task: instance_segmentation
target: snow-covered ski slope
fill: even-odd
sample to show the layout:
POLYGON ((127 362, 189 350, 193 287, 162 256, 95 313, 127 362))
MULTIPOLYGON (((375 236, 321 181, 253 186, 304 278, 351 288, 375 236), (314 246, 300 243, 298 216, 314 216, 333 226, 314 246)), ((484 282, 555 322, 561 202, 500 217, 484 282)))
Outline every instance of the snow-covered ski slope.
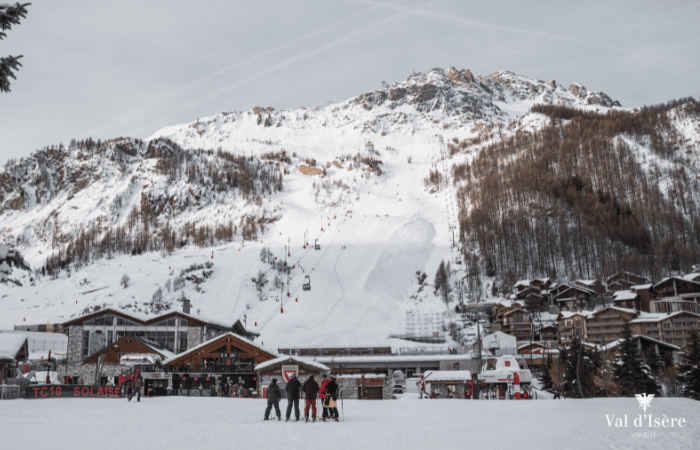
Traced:
MULTIPOLYGON (((140 403, 123 399, 49 399, 4 401, 0 409, 0 434, 7 448, 18 448, 30 442, 33 448, 56 447, 83 450, 98 448, 131 449, 210 449, 251 448, 263 450, 286 448, 318 448, 378 450, 471 449, 507 449, 532 450, 555 449, 696 449, 700 433, 698 426, 700 411, 693 400, 678 398, 655 398, 645 413, 635 398, 598 398, 586 400, 528 401, 473 401, 453 399, 421 400, 414 397, 391 401, 343 400, 344 422, 262 421, 267 400, 249 399, 167 397, 142 398, 140 403), (685 419, 684 428, 677 425, 652 428, 648 426, 648 415, 657 420, 685 419), (616 427, 614 421, 627 416, 627 427, 616 427), (646 414, 645 423, 635 428, 634 420, 646 414), (612 418, 614 425, 608 426, 608 418, 612 418)), ((284 399, 280 404, 283 415, 287 406, 284 399)))
MULTIPOLYGON (((477 78, 466 70, 446 69, 415 75, 390 87, 324 107, 277 111, 267 107, 245 112, 225 112, 187 124, 161 129, 148 139, 169 138, 185 148, 219 149, 258 157, 284 149, 293 161, 279 166, 284 171, 284 191, 264 197, 262 206, 218 201, 206 205, 192 204, 172 218, 174 226, 185 219, 213 225, 265 210, 278 217, 255 242, 241 240, 211 248, 185 247, 168 256, 158 253, 102 259, 51 281, 47 276, 31 286, 13 287, 0 286, 0 329, 23 323, 59 323, 95 307, 120 307, 138 313, 152 312, 152 295, 158 287, 164 288, 164 303, 176 309, 182 292, 192 300, 193 313, 231 322, 245 316, 248 327, 261 333, 261 340, 268 347, 296 345, 384 345, 392 343, 387 335, 404 331, 405 310, 444 311, 444 306, 428 286, 419 294, 415 271, 426 271, 430 283, 441 260, 455 259, 450 226, 457 225, 457 206, 447 180, 438 190, 423 183, 431 170, 439 170, 446 181, 453 161, 443 161, 444 143, 486 135, 491 136, 527 112, 534 103, 545 102, 603 111, 618 105, 606 95, 573 84, 568 88, 504 71, 477 78), (276 258, 284 258, 288 241, 292 269, 289 291, 273 287, 274 272, 258 255, 267 246, 276 258), (181 292, 166 287, 184 268, 208 262, 214 263, 212 275, 199 285, 189 281, 181 292), (381 176, 346 158, 366 154, 367 140, 379 153, 381 176), (312 159, 328 173, 324 176, 303 174, 304 159, 312 159), (261 270, 269 276, 261 298, 251 280, 261 270), (302 249, 305 231, 311 245, 317 238, 321 250, 302 249), (118 284, 125 272, 132 280, 126 289, 118 284), (307 274, 311 283, 311 291, 301 290, 307 274), (280 295, 285 305, 281 313, 280 295)), ((86 227, 124 224, 128 211, 140 201, 139 189, 154 194, 168 187, 165 178, 152 171, 155 162, 148 159, 133 165, 134 176, 95 177, 76 195, 60 194, 46 204, 34 204, 26 211, 9 211, 0 217, 0 236, 16 244, 31 264, 39 268, 47 254, 48 235, 86 227), (123 192, 119 210, 109 198, 109 192, 123 192), (36 223, 50 223, 54 229, 37 231, 36 223)), ((535 114, 519 126, 535 128, 545 121, 535 114)), ((202 276, 202 268, 186 274, 202 276)), ((177 187, 187 195, 187 186, 177 187)), ((472 156, 459 154, 460 161, 472 156)))

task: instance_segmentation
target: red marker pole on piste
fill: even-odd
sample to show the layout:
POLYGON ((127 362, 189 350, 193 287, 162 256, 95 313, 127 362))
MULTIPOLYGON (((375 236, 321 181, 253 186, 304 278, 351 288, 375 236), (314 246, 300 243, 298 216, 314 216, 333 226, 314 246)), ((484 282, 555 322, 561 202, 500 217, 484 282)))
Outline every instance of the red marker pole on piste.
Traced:
POLYGON ((514 395, 516 400, 522 399, 521 398, 521 391, 520 378, 518 373, 514 371, 514 395))

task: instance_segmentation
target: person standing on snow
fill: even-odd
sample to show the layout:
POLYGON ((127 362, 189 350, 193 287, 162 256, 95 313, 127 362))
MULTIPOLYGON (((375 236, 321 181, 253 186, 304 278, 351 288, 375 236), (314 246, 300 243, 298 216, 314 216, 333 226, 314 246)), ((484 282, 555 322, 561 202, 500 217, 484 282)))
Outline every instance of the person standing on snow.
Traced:
MULTIPOLYGON (((324 400, 324 413, 327 409, 329 415, 328 419, 334 419, 337 423, 339 420, 339 416, 337 408, 338 389, 339 387, 337 383, 335 377, 330 377, 329 381, 326 385, 326 392, 324 400)), ((326 421, 325 416, 322 420, 326 421)))
POLYGON ((327 374, 322 374, 322 380, 318 394, 318 396, 321 400, 322 408, 322 419, 325 420, 328 416, 328 411, 326 405, 325 406, 326 388, 331 381, 327 374))
POLYGON ((292 376, 290 380, 287 384, 285 389, 287 394, 288 402, 286 413, 286 421, 289 421, 291 416, 292 406, 294 406, 296 421, 300 421, 300 413, 299 404, 301 384, 297 378, 296 374, 292 374, 292 376))
POLYGON ((281 413, 279 405, 279 401, 281 397, 281 392, 279 387, 277 384, 277 379, 272 377, 271 383, 268 388, 267 393, 267 407, 265 411, 264 420, 269 420, 269 415, 272 408, 274 406, 278 421, 281 420, 281 413))
POLYGON ((423 377, 423 375, 421 375, 420 380, 416 383, 418 387, 420 395, 420 397, 418 398, 422 399, 425 392, 425 383, 423 377))
POLYGON ((310 374, 308 379, 305 382, 302 387, 305 395, 305 420, 308 421, 309 410, 311 407, 313 420, 315 422, 317 414, 317 410, 316 405, 317 394, 320 388, 318 384, 315 380, 313 374, 310 374))

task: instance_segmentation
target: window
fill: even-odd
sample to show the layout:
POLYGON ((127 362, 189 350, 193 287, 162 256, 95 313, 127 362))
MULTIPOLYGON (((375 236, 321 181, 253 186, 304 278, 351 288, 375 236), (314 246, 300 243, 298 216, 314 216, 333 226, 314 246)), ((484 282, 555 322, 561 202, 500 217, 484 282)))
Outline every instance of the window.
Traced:
POLYGON ((90 332, 88 331, 83 331, 82 334, 82 356, 85 357, 89 356, 89 344, 90 332))
POLYGON ((183 318, 180 318, 180 326, 184 326, 187 327, 188 325, 188 320, 183 318))
POLYGON ((108 331, 108 338, 107 342, 108 344, 112 344, 113 342, 113 333, 112 331, 108 331))
POLYGON ((187 333, 185 332, 180 332, 179 335, 179 352, 183 352, 183 351, 187 350, 187 333))

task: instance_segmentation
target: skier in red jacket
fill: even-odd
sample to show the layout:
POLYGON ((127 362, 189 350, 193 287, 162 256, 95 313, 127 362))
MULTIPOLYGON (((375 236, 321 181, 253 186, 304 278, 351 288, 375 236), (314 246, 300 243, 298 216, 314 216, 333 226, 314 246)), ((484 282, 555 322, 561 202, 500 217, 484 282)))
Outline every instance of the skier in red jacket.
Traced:
POLYGON ((318 396, 321 400, 323 408, 322 415, 322 419, 325 420, 328 416, 328 409, 325 405, 325 401, 324 400, 327 392, 326 386, 330 383, 330 379, 327 374, 323 374, 319 392, 318 391, 318 396))

